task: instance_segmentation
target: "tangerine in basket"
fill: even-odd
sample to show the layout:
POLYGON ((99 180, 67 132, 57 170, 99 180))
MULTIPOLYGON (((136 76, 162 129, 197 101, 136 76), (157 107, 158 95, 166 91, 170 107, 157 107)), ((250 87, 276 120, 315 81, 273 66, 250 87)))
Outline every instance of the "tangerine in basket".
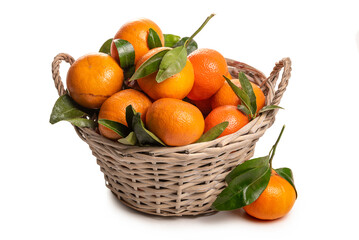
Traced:
POLYGON ((95 109, 100 108, 103 102, 113 94, 121 90, 124 78, 123 71, 112 57, 103 53, 91 53, 83 56, 77 59, 70 67, 67 74, 67 88, 72 98, 83 107, 95 109))
MULTIPOLYGON (((126 108, 128 105, 132 105, 136 112, 141 112, 141 117, 144 122, 146 114, 148 109, 152 103, 150 99, 143 93, 133 89, 127 89, 119 92, 113 95, 104 102, 100 109, 99 115, 98 119, 105 119, 114 121, 118 122, 127 126, 126 117, 126 108)), ((110 129, 100 124, 99 125, 99 130, 102 135, 107 138, 114 140, 121 138, 122 137, 110 129)))
MULTIPOLYGON (((174 75, 160 83, 156 82, 156 76, 157 72, 151 74, 143 78, 137 80, 138 84, 143 91, 154 100, 162 98, 169 98, 184 99, 191 90, 193 86, 194 80, 194 73, 193 68, 191 63, 188 59, 185 67, 178 73, 174 75)), ((136 65, 136 70, 148 59, 157 53, 165 49, 171 49, 166 47, 160 47, 152 49, 139 60, 136 65)))
POLYGON ((193 143, 199 139, 203 133, 204 127, 204 119, 202 114, 198 108, 191 104, 178 99, 168 98, 163 98, 154 102, 148 110, 146 116, 146 124, 147 128, 163 141, 167 146, 181 146, 193 143))
MULTIPOLYGON (((135 63, 144 55, 150 50, 148 46, 147 37, 148 39, 149 29, 151 28, 157 33, 160 39, 163 47, 164 45, 164 37, 161 30, 158 25, 149 19, 143 18, 142 18, 128 22, 121 26, 121 27, 115 35, 113 39, 122 39, 127 41, 131 43, 134 49, 135 53, 135 63)), ((113 41, 111 47, 111 55, 119 64, 119 58, 117 48, 113 41)))
MULTIPOLYGON (((227 82, 225 82, 223 86, 211 97, 211 106, 213 109, 220 106, 227 105, 232 105, 236 106, 242 103, 241 102, 241 101, 235 93, 227 82)), ((254 83, 250 82, 252 86, 254 93, 256 97, 257 111, 258 114, 259 110, 263 108, 265 104, 265 96, 261 89, 260 90, 259 86, 254 83)), ((241 87, 241 85, 239 79, 233 79, 231 80, 237 87, 241 87)))
POLYGON ((213 109, 205 119, 205 128, 204 132, 206 132, 218 124, 219 124, 226 121, 229 123, 225 130, 218 136, 218 138, 236 132, 244 126, 249 122, 248 116, 247 116, 240 111, 238 110, 236 106, 228 105, 224 105, 226 106, 221 106, 214 109, 213 109))
POLYGON ((272 174, 270 178, 269 182, 266 188, 258 198, 252 203, 242 208, 250 215, 256 218, 264 220, 272 220, 280 218, 287 214, 292 208, 296 200, 296 193, 294 187, 286 180, 280 176, 272 169, 272 174))
POLYGON ((193 87, 187 97, 192 100, 201 100, 210 98, 214 94, 223 86, 225 80, 222 75, 228 76, 228 69, 227 64, 225 59, 218 51, 210 49, 202 48, 203 49, 198 49, 191 53, 188 57, 193 66, 195 79, 193 87))

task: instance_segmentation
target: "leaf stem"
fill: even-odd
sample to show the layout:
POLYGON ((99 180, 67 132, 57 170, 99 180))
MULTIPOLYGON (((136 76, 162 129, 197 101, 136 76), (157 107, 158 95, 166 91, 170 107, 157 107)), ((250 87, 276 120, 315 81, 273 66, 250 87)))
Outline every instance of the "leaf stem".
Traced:
POLYGON ((282 135, 285 128, 285 126, 284 124, 279 135, 275 143, 272 147, 269 153, 270 160, 269 158, 270 169, 272 169, 272 161, 275 154, 276 148, 280 140, 282 135))
POLYGON ((203 28, 214 15, 215 17, 215 15, 213 12, 211 15, 207 17, 207 18, 203 23, 198 29, 195 33, 193 33, 191 37, 187 39, 184 45, 187 48, 188 45, 192 40, 203 28))

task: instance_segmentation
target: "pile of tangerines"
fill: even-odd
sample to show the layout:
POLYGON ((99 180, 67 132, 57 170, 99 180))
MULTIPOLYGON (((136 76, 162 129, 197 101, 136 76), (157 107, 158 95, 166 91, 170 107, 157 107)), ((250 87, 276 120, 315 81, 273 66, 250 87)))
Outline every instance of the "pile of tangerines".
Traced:
MULTIPOLYGON (((77 59, 68 71, 67 80, 67 88, 72 99, 85 108, 100 109, 98 119, 104 119, 118 122, 127 126, 126 117, 126 107, 132 105, 135 111, 141 113, 141 118, 147 129, 153 133, 168 146, 182 146, 196 142, 202 135, 215 126, 223 122, 228 122, 228 125, 219 137, 233 133, 237 131, 249 122, 250 118, 236 107, 242 102, 228 84, 223 76, 232 79, 227 67, 226 60, 218 51, 211 49, 199 48, 189 54, 182 70, 160 82, 156 81, 157 71, 131 82, 126 81, 131 77, 126 76, 126 69, 121 69, 121 60, 119 56, 119 50, 116 46, 115 39, 125 40, 131 44, 134 50, 134 67, 136 71, 147 61, 162 51, 172 49, 165 46, 165 39, 161 30, 156 23, 148 19, 139 19, 124 24, 115 35, 111 43, 110 54, 102 53, 88 54, 77 59), (150 29, 155 32, 161 43, 160 47, 149 48, 148 37, 150 29)), ((251 82, 256 98, 258 111, 265 105, 265 96, 258 86, 251 82)), ((104 137, 114 140, 121 138, 121 136, 106 126, 99 124, 99 131, 104 137)), ((232 82, 240 88, 240 83, 238 79, 233 79, 232 82)))
MULTIPOLYGON (((225 58, 217 51, 212 49, 198 48, 193 38, 203 27, 210 18, 190 37, 182 38, 175 35, 163 34, 159 26, 149 19, 139 19, 124 24, 112 38, 105 42, 98 53, 87 54, 77 59, 70 67, 67 76, 68 94, 60 97, 53 109, 50 122, 55 123, 61 120, 69 120, 73 125, 96 127, 98 122, 98 131, 103 137, 123 143, 135 145, 140 137, 146 143, 137 145, 147 145, 149 137, 166 146, 182 146, 197 142, 208 133, 215 129, 206 140, 210 140, 236 132, 261 112, 278 106, 264 106, 266 101, 265 96, 259 86, 247 80, 245 74, 240 73, 238 79, 233 79, 228 70, 225 58), (72 105, 73 100, 83 109, 94 109, 97 114, 97 123, 84 118, 83 112, 72 105)), ((289 168, 272 169, 272 159, 281 134, 268 156, 249 160, 235 168, 226 178, 228 185, 213 204, 215 210, 231 210, 243 207, 248 214, 260 219, 276 219, 288 213, 294 204, 297 194, 293 183, 292 172, 289 168)))

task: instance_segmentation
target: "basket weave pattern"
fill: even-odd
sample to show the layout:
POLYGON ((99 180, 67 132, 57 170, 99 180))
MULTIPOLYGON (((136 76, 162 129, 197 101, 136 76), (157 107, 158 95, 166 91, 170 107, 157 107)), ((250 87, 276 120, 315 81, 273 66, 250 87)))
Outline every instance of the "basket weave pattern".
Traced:
MULTIPOLYGON (((273 110, 262 114, 237 132, 209 142, 198 143, 180 147, 150 147, 128 146, 106 139, 93 129, 75 127, 78 136, 89 145, 105 177, 106 186, 126 205, 139 211, 151 214, 165 216, 173 216, 196 215, 208 213, 212 213, 211 205, 225 186, 224 178, 235 166, 253 157, 255 145, 258 140, 273 123, 278 110, 273 110)), ((266 96, 266 105, 273 104, 278 105, 288 84, 291 70, 291 62, 289 58, 284 58, 276 64, 268 79, 258 70, 246 64, 227 59, 227 63, 232 76, 237 77, 239 71, 244 72, 250 80, 261 86, 261 88, 266 96), (275 92, 276 83, 283 68, 280 84, 275 92)), ((66 93, 59 72, 59 65, 63 60, 71 64, 75 61, 70 55, 62 53, 56 56, 52 64, 52 70, 55 86, 60 96, 66 93)))

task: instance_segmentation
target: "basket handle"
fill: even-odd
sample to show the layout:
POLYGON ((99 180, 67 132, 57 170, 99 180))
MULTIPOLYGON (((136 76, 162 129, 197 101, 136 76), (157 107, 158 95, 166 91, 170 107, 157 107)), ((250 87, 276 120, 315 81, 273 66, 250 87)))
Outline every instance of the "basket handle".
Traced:
POLYGON ((56 90, 57 89, 59 96, 66 94, 66 91, 63 84, 62 79, 61 79, 59 70, 60 68, 60 63, 63 61, 65 61, 71 65, 75 62, 74 58, 68 54, 64 53, 59 53, 61 54, 56 55, 52 63, 52 75, 54 82, 56 90))
POLYGON ((277 89, 271 102, 272 105, 279 105, 280 102, 284 92, 285 92, 288 85, 288 81, 291 75, 291 70, 292 70, 291 66, 291 62, 290 58, 283 58, 283 59, 278 62, 277 62, 270 75, 265 82, 262 83, 262 85, 266 82, 268 82, 275 86, 279 76, 280 71, 283 69, 282 77, 277 89))

